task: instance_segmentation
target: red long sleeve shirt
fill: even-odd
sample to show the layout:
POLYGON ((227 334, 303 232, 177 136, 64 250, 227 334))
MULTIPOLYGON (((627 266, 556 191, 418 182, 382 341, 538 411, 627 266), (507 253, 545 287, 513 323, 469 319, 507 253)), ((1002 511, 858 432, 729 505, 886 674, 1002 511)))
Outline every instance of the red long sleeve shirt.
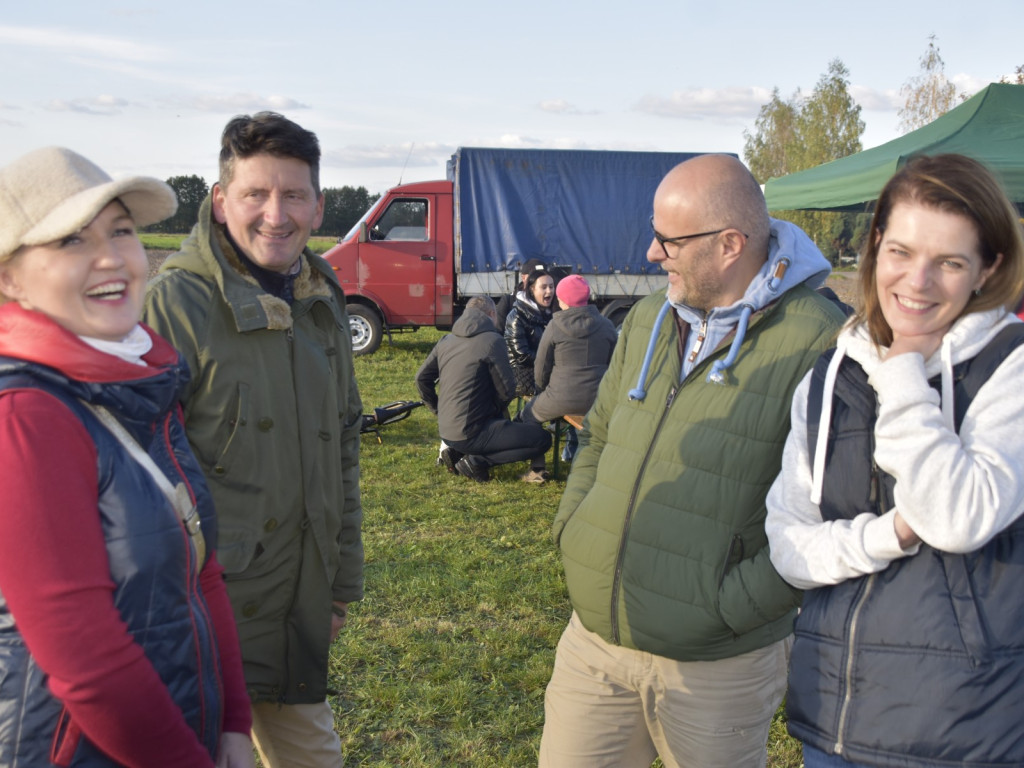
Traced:
MULTIPOLYGON (((0 588, 28 649, 49 678, 49 689, 66 707, 74 723, 100 749, 126 766, 183 768, 214 765, 210 758, 139 645, 133 640, 114 605, 107 551, 97 511, 97 451, 86 429, 69 409, 50 395, 36 390, 17 390, 0 395, 0 531, 0 588)), ((219 564, 210 556, 199 578, 208 604, 220 652, 224 693, 225 731, 249 733, 251 717, 234 622, 219 564)))

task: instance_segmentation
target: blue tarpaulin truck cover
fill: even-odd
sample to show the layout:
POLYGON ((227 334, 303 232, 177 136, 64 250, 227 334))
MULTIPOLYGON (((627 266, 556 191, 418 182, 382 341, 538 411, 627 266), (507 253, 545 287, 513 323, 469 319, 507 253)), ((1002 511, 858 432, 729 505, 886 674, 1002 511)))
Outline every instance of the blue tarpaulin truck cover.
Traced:
POLYGON ((700 153, 460 148, 448 162, 447 178, 454 183, 455 207, 455 261, 457 271, 467 278, 472 273, 517 272, 520 264, 533 257, 548 263, 566 266, 583 275, 658 275, 661 269, 645 260, 652 235, 649 223, 654 192, 664 175, 674 166, 700 153))

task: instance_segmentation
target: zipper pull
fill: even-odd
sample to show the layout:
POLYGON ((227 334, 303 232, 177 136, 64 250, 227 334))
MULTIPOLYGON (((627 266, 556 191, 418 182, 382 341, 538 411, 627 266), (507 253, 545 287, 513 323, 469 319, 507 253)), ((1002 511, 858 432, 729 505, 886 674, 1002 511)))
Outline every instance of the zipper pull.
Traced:
POLYGON ((667 397, 665 406, 667 410, 672 405, 674 398, 678 391, 678 387, 674 386, 670 391, 667 397))
POLYGON ((698 335, 690 354, 688 357, 688 362, 693 363, 696 359, 700 351, 706 337, 707 325, 707 318, 705 317, 702 321, 701 325, 698 331, 698 335))
POLYGON ((880 502, 880 481, 877 464, 875 462, 872 458, 871 475, 871 482, 869 496, 869 502, 877 508, 880 502))

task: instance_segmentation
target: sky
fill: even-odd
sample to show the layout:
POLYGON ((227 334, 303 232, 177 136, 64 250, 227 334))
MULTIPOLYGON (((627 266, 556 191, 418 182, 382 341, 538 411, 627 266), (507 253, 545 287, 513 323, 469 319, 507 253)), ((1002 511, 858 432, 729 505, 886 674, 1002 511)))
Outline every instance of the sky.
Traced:
POLYGON ((232 116, 268 109, 280 112, 318 134, 323 152, 321 182, 324 187, 363 186, 375 194, 399 183, 444 178, 447 158, 460 146, 743 153, 744 131, 752 132, 757 114, 776 87, 783 98, 810 93, 836 57, 848 68, 851 94, 862 107, 864 149, 898 137, 900 87, 920 72, 920 60, 934 34, 950 80, 970 95, 1024 63, 1020 32, 1021 0, 860 0, 856 4, 803 0, 624 0, 520 0, 514 3, 455 0, 312 1, 168 0, 0 0, 0 166, 39 146, 62 145, 85 155, 114 176, 141 174, 162 178, 196 173, 213 183, 221 129, 232 116))

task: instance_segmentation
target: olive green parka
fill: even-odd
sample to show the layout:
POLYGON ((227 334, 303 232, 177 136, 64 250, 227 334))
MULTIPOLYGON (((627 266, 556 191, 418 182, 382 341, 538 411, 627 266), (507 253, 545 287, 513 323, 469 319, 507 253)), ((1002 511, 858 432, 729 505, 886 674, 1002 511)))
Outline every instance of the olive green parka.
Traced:
POLYGON ((252 700, 295 704, 322 702, 326 696, 332 601, 359 601, 363 593, 362 515, 359 486, 359 453, 362 406, 355 381, 348 320, 342 292, 328 264, 305 249, 291 304, 264 292, 242 264, 220 225, 212 221, 210 197, 201 206, 198 223, 178 253, 168 258, 149 287, 143 319, 181 351, 193 374, 183 399, 186 430, 214 497, 220 531, 218 557, 223 566, 240 638, 247 686, 252 700))

